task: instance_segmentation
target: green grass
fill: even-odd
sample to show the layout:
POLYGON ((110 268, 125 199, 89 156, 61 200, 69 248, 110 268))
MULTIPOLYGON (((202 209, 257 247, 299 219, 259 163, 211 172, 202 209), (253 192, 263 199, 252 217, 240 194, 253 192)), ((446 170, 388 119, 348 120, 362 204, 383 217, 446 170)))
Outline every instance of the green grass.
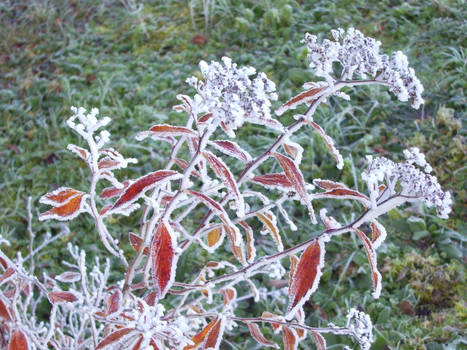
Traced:
MULTIPOLYGON (((465 332, 467 319, 464 278, 467 186, 465 109, 467 12, 464 1, 302 1, 254 1, 218 0, 211 12, 212 20, 206 33, 201 1, 146 1, 139 8, 128 1, 5 1, 0 4, 0 107, 2 115, 0 126, 0 233, 12 241, 11 253, 27 250, 25 197, 33 196, 35 217, 45 209, 36 202, 40 196, 58 186, 70 186, 83 190, 87 188, 87 169, 65 149, 67 144, 80 142, 65 125, 70 106, 98 107, 102 114, 112 117, 113 146, 124 154, 139 159, 139 163, 120 173, 122 177, 138 176, 161 166, 169 151, 169 147, 135 141, 134 134, 158 122, 182 123, 184 116, 171 111, 178 93, 193 94, 183 80, 197 72, 199 59, 210 60, 227 55, 240 64, 254 65, 277 83, 281 102, 300 91, 301 83, 315 79, 307 69, 306 51, 300 41, 306 31, 326 35, 331 28, 353 26, 383 42, 383 51, 404 51, 425 87, 426 106, 417 111, 399 102, 384 89, 362 89, 351 91, 352 104, 334 99, 318 110, 316 119, 335 138, 346 159, 345 171, 339 173, 323 144, 310 130, 303 129, 294 137, 306 148, 303 170, 311 178, 333 178, 363 190, 358 178, 364 154, 388 151, 395 157, 407 146, 418 146, 425 152, 444 188, 451 191, 455 199, 454 212, 446 222, 435 218, 432 211, 414 214, 406 210, 394 211, 384 220, 389 236, 378 257, 383 273, 383 293, 379 302, 371 299, 368 268, 363 251, 352 237, 345 237, 329 245, 323 282, 307 307, 309 324, 325 325, 327 321, 342 322, 347 307, 360 305, 376 323, 376 342, 372 349, 421 349, 462 348, 461 334, 465 332), (195 34, 206 35, 207 44, 198 46, 190 42, 195 34), (439 296, 436 292, 447 285, 450 293, 439 296), (415 214, 423 221, 406 220, 415 214), (412 311, 400 306, 411 304, 412 311), (333 292, 339 298, 328 299, 333 292), (193 17, 188 3, 193 4, 193 17), (314 310, 312 304, 323 308, 314 310)), ((67 240, 79 243, 91 253, 98 254, 102 249, 88 220, 83 217, 70 224, 72 234, 55 245, 41 260, 55 269, 66 254, 63 249, 67 240)), ((253 155, 265 148, 275 135, 250 125, 238 133, 241 142, 253 155)), ((283 225, 284 242, 290 244, 310 238, 309 223, 300 211, 290 205, 288 209, 298 224, 299 232, 291 232, 283 225)), ((116 219, 112 228, 115 235, 125 240, 134 219, 116 219)), ((333 215, 349 218, 355 207, 349 204, 328 203, 333 215)), ((254 345, 252 341, 232 336, 227 339, 233 348, 243 349, 254 345)), ((54 222, 39 224, 36 220, 33 225, 38 232, 59 230, 54 222)), ((202 264, 197 251, 191 249, 181 262, 202 264)), ((260 308, 244 303, 237 312, 260 312, 260 308)), ((328 344, 349 344, 346 339, 327 337, 328 344)), ((283 310, 281 306, 265 301, 261 308, 283 310)), ((292 121, 291 113, 279 119, 286 125, 292 121)), ((304 349, 313 347, 311 339, 301 344, 304 349)), ((178 272, 180 277, 191 272, 189 268, 178 272)))

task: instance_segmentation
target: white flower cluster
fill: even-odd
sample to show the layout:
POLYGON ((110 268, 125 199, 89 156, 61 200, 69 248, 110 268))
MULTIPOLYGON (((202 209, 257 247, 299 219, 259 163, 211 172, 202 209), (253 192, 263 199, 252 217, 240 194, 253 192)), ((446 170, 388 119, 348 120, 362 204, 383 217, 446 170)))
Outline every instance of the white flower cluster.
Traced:
POLYGON ((373 158, 372 156, 366 156, 369 163, 368 171, 362 173, 362 179, 367 183, 370 194, 370 198, 375 208, 377 199, 380 196, 379 183, 385 181, 387 186, 386 190, 387 192, 386 196, 379 198, 380 202, 388 196, 396 194, 396 186, 398 182, 401 187, 400 195, 405 196, 412 200, 422 200, 428 207, 435 206, 439 217, 446 218, 451 211, 452 199, 450 193, 443 191, 435 176, 429 174, 433 168, 426 162, 425 157, 416 147, 403 151, 407 161, 399 163, 396 163, 384 157, 373 158), (425 167, 423 171, 415 166, 425 167))
POLYGON ((353 308, 349 310, 347 316, 347 320, 346 327, 353 331, 355 336, 359 342, 362 350, 369 350, 373 341, 373 337, 372 330, 373 326, 370 316, 353 308))
POLYGON ((192 331, 193 326, 188 319, 182 316, 179 316, 172 322, 164 320, 164 315, 165 309, 163 305, 159 304, 152 306, 148 305, 143 299, 136 298, 133 305, 130 306, 131 311, 127 314, 136 321, 131 321, 125 326, 137 329, 143 336, 143 341, 140 348, 144 349, 146 348, 152 349, 149 344, 152 338, 165 339, 173 348, 182 349, 186 346, 192 344, 191 340, 184 335, 192 331))
POLYGON ((335 82, 333 64, 338 61, 342 66, 341 80, 351 79, 356 75, 363 78, 370 77, 387 82, 390 86, 390 90, 397 96, 400 101, 411 101, 411 105, 416 109, 424 102, 422 96, 423 88, 413 69, 409 67, 407 58, 402 52, 398 51, 389 56, 379 52, 380 42, 370 37, 366 37, 358 30, 350 28, 346 31, 340 28, 331 32, 334 40, 325 39, 319 42, 317 36, 306 33, 304 41, 307 45, 311 62, 310 66, 318 76, 324 77, 331 86, 335 82))
MULTIPOLYGON (((87 140, 92 137, 93 133, 98 129, 105 126, 110 123, 111 119, 109 117, 105 117, 101 119, 97 119, 96 117, 99 113, 99 111, 96 107, 91 109, 90 113, 86 114, 86 109, 82 107, 77 108, 72 105, 71 110, 74 114, 67 120, 67 125, 75 131, 85 139, 87 140), (80 123, 75 123, 76 119, 78 119, 80 123)), ((102 130, 96 138, 97 147, 99 148, 109 141, 110 133, 106 130, 102 130)))
POLYGON ((209 64, 202 60, 199 65, 205 81, 201 81, 195 77, 187 78, 187 83, 196 88, 198 93, 194 98, 197 113, 212 113, 216 126, 222 122, 224 129, 230 137, 235 137, 234 130, 243 125, 244 121, 269 126, 278 129, 282 129, 282 125, 271 117, 270 109, 272 100, 277 100, 276 88, 275 83, 268 79, 265 73, 261 72, 252 80, 250 76, 256 73, 255 68, 247 66, 240 68, 227 57, 222 58, 223 65, 213 61, 209 64))

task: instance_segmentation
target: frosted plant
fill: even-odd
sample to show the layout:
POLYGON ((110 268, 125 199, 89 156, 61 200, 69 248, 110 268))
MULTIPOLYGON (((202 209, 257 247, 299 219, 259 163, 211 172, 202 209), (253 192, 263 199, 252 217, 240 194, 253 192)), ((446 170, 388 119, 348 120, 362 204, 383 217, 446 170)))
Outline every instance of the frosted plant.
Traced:
MULTIPOLYGON (((447 217, 451 209, 452 197, 439 186, 424 155, 415 147, 404 151, 405 161, 397 163, 387 158, 368 156, 368 169, 360 174, 367 187, 367 194, 351 188, 345 184, 323 179, 309 180, 301 171, 304 148, 292 138, 295 131, 308 126, 320 136, 334 158, 338 169, 344 168, 344 159, 333 140, 313 118, 316 109, 331 96, 350 98, 342 89, 362 85, 386 85, 401 100, 410 100, 415 109, 423 102, 421 85, 401 52, 388 56, 379 53, 380 43, 351 28, 332 31, 333 40, 318 41, 317 36, 306 34, 312 71, 326 80, 305 83, 304 90, 275 110, 278 116, 304 103, 308 109, 302 114, 294 114, 295 121, 285 127, 271 116, 271 102, 277 99, 274 83, 262 72, 252 78, 256 71, 251 67, 239 67, 225 56, 221 62, 199 63, 203 79, 189 78, 187 83, 196 90, 194 96, 178 95, 181 104, 173 107, 187 116, 185 125, 157 124, 135 136, 140 141, 148 139, 170 143, 171 153, 164 167, 133 179, 121 179, 117 171, 137 162, 108 147, 111 134, 104 129, 112 119, 99 117, 98 109, 73 108, 67 125, 81 137, 85 146, 70 144, 67 148, 88 166, 89 186, 86 190, 62 186, 42 196, 38 202, 49 207, 38 219, 68 221, 81 215, 91 217, 96 227, 96 239, 119 266, 110 266, 110 259, 89 261, 84 250, 70 244, 68 250, 69 260, 63 262, 61 273, 38 271, 35 261, 52 242, 70 233, 65 225, 56 237, 47 232, 38 244, 32 225, 31 199, 28 203, 28 233, 31 240, 28 255, 11 258, 0 249, 0 347, 12 349, 102 349, 165 350, 217 349, 229 333, 246 332, 263 347, 279 348, 277 337, 266 337, 258 324, 270 326, 281 337, 285 350, 296 350, 300 341, 310 335, 319 350, 326 349, 326 334, 346 335, 355 340, 363 350, 369 349, 373 340, 371 319, 364 313, 351 308, 345 325, 309 326, 305 321, 309 308, 307 303, 317 289, 326 264, 326 245, 337 235, 356 234, 368 257, 374 298, 378 298, 383 290, 383 277, 378 269, 376 249, 385 241, 388 232, 376 219, 406 202, 421 202, 435 207, 439 217, 447 217), (211 138, 219 127, 232 138, 246 122, 272 127, 275 139, 266 150, 251 155, 240 142, 211 138), (355 220, 343 223, 321 209, 319 214, 322 230, 314 210, 314 202, 328 199, 358 202, 361 208, 355 220), (285 240, 280 218, 293 230, 299 230, 285 209, 287 201, 296 201, 310 219, 309 238, 301 242, 285 240), (284 305, 282 312, 267 310, 250 317, 236 316, 239 301, 252 299, 256 302, 268 297, 277 305, 284 305), (205 265, 185 278, 175 273, 189 247, 195 252, 208 251, 198 256, 205 265), (133 251, 122 251, 126 244, 115 239, 122 234, 118 216, 140 214, 139 224, 127 237, 133 251), (39 305, 50 305, 47 320, 39 316, 39 305), (335 62, 341 64, 340 77, 335 78, 335 62), (233 171, 232 163, 242 164, 240 171, 233 171), (290 259, 290 268, 284 267, 284 259, 290 259), (370 237, 361 228, 367 226, 371 232, 370 237), (263 276, 270 282, 264 285, 263 276)), ((5 246, 9 243, 0 236, 0 245, 5 246)))

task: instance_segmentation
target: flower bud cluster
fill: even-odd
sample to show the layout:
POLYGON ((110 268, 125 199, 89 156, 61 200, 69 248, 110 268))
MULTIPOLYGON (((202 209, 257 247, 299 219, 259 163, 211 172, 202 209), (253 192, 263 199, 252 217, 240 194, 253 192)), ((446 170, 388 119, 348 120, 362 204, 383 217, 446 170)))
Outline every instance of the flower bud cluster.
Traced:
POLYGON ((423 88, 413 69, 409 67, 407 58, 402 52, 398 51, 389 56, 379 52, 380 42, 370 37, 366 37, 358 30, 350 28, 346 31, 340 28, 331 32, 333 40, 325 39, 319 42, 317 36, 306 33, 304 41, 307 45, 309 53, 310 65, 316 75, 323 77, 331 86, 335 81, 333 63, 337 62, 341 64, 342 68, 341 80, 347 80, 357 76, 363 78, 371 77, 385 82, 390 85, 390 90, 397 96, 400 101, 406 101, 410 99, 412 107, 416 109, 424 102, 422 96, 423 88))
POLYGON ((349 310, 347 316, 347 320, 346 327, 352 330, 355 336, 359 342, 362 350, 369 350, 371 346, 373 339, 372 329, 373 327, 370 316, 353 308, 349 310))
POLYGON ((246 121, 258 124, 267 125, 277 129, 282 129, 282 125, 271 117, 270 109, 272 100, 277 100, 276 88, 275 83, 268 79, 265 73, 261 72, 253 79, 249 78, 256 73, 255 68, 247 66, 240 68, 227 57, 222 57, 223 64, 213 61, 209 64, 202 60, 199 65, 205 81, 201 81, 194 77, 187 79, 187 83, 196 88, 198 93, 194 98, 197 113, 212 113, 216 125, 222 122, 224 130, 228 133, 230 137, 235 137, 233 131, 242 125, 246 121))
MULTIPOLYGON (((86 109, 82 107, 77 108, 72 105, 71 110, 74 114, 67 120, 67 125, 76 132, 84 138, 87 139, 98 129, 105 126, 110 123, 111 119, 109 117, 105 117, 101 119, 97 119, 96 117, 99 113, 99 111, 96 107, 91 109, 90 113, 86 114, 86 109), (76 119, 78 119, 80 123, 75 123, 76 119)), ((96 141, 99 147, 109 141, 110 133, 106 130, 102 130, 97 138, 96 136, 96 141)))
POLYGON ((406 162, 396 163, 384 157, 373 158, 372 156, 367 156, 369 163, 369 167, 367 171, 362 173, 362 179, 367 182, 370 193, 370 197, 374 204, 379 194, 378 184, 384 181, 386 182, 388 194, 393 196, 396 192, 395 188, 398 182, 401 187, 400 195, 406 196, 410 199, 422 200, 428 207, 435 206, 439 217, 446 218, 451 211, 452 199, 450 193, 443 191, 436 177, 429 174, 433 168, 426 162, 425 157, 417 148, 411 148, 404 151, 406 162), (424 171, 415 166, 424 167, 424 171))

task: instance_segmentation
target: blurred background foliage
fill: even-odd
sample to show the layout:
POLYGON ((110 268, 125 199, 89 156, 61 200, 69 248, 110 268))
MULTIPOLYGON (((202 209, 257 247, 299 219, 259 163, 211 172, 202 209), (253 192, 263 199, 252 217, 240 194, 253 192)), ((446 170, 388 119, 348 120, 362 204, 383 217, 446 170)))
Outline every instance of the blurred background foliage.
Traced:
MULTIPOLYGON (((82 190, 87 188, 88 174, 84 164, 65 151, 67 143, 81 143, 64 124, 71 106, 97 107, 114 120, 109 129, 113 135, 112 146, 125 154, 139 159, 139 163, 121 172, 122 178, 136 177, 162 166, 170 151, 167 144, 134 141, 135 133, 160 122, 183 123, 185 116, 170 111, 179 93, 194 94, 184 81, 188 76, 199 74, 197 63, 201 60, 217 60, 226 54, 240 65, 251 65, 266 73, 278 85, 280 103, 299 92, 303 83, 315 79, 307 66, 306 49, 300 41, 306 31, 326 37, 332 28, 353 26, 382 42, 383 51, 400 50, 407 54, 425 88, 426 103, 419 111, 399 102, 384 88, 363 88, 348 91, 353 101, 332 99, 318 110, 315 118, 336 141, 345 158, 345 169, 340 172, 320 139, 305 127, 293 137, 306 149, 302 169, 309 182, 314 178, 332 178, 364 191, 359 175, 364 166, 363 157, 367 154, 379 154, 400 160, 401 149, 415 145, 426 153, 442 186, 453 194, 455 203, 450 220, 439 220, 432 210, 416 207, 392 211, 382 221, 388 230, 388 239, 380 249, 379 266, 384 276, 382 297, 375 302, 370 295, 369 267, 363 249, 352 234, 328 243, 325 269, 320 287, 306 305, 307 325, 342 324, 347 309, 356 306, 369 314, 375 323, 375 349, 465 349, 467 316, 464 268, 466 261, 466 114, 465 110, 467 6, 463 0, 370 1, 354 0, 321 1, 263 0, 117 1, 65 0, 5 0, 0 3, 0 176, 0 233, 12 243, 7 253, 27 252, 25 197, 33 196, 33 216, 46 209, 37 204, 39 196, 59 186, 69 186, 82 190)), ((82 216, 70 224, 71 234, 57 241, 39 257, 36 270, 62 271, 61 261, 67 257, 65 246, 68 241, 79 244, 90 256, 102 256, 103 249, 88 217, 82 216)), ((288 246, 317 234, 323 227, 310 227, 305 211, 291 203, 286 206, 300 230, 293 232, 280 221, 284 243, 288 246)), ((238 132, 238 142, 254 155, 265 149, 275 135, 261 127, 250 125, 238 132)), ((193 246, 182 259, 176 277, 181 280, 208 261, 230 257, 221 251, 212 257, 193 246)), ((283 312, 287 300, 267 298, 258 303, 246 300, 239 303, 238 315, 258 315, 264 310, 283 312)), ((317 203, 342 221, 350 221, 361 209, 352 202, 317 203)), ((247 329, 240 329, 226 337, 222 349, 249 349, 260 348, 247 335, 247 329)), ((138 218, 115 218, 110 221, 112 232, 125 243, 138 218)), ((55 222, 38 223, 35 219, 33 223, 39 239, 44 231, 58 232, 59 228, 55 222)), ((330 349, 353 344, 348 339, 326 336, 330 349)), ((273 244, 266 238, 259 241, 265 254, 274 251, 273 244)), ((299 345, 304 349, 314 349, 313 340, 307 339, 299 345)), ((289 112, 279 120, 287 126, 294 118, 289 112)), ((228 163, 237 174, 241 169, 240 163, 228 163)), ((117 267, 112 278, 119 281, 122 272, 117 267)), ((273 333, 265 326, 262 330, 270 337, 273 333)), ((131 247, 124 247, 128 255, 132 254, 131 247)), ((200 218, 192 217, 193 226, 200 218)))

